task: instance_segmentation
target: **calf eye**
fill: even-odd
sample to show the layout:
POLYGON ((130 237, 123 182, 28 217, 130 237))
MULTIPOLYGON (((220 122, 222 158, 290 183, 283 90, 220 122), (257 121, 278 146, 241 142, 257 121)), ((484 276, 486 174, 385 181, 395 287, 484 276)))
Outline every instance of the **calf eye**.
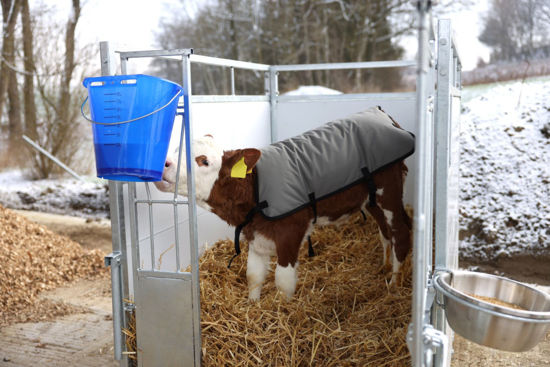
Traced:
POLYGON ((209 166, 209 162, 206 156, 204 155, 200 155, 195 158, 196 163, 200 166, 209 166))

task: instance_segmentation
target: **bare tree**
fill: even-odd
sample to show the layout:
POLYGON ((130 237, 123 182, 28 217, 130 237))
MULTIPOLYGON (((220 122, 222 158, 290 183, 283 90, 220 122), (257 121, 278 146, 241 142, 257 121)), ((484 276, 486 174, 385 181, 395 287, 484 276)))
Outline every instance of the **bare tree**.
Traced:
MULTIPOLYGON (((179 14, 165 23, 157 41, 165 48, 184 47, 194 47, 200 54, 273 64, 318 63, 379 60, 399 58, 404 51, 397 44, 398 38, 412 29, 414 17, 409 16, 414 9, 409 0, 272 0, 268 1, 246 0, 217 0, 197 10, 193 17, 183 17, 179 14)), ((294 87, 299 84, 322 84, 343 90, 358 90, 370 87, 389 89, 399 84, 400 76, 397 70, 387 70, 374 77, 372 73, 357 71, 282 73, 279 77, 279 85, 282 90, 294 87)), ((226 76, 223 71, 203 68, 195 81, 194 89, 201 93, 224 93, 226 76)), ((259 76, 252 74, 239 78, 239 92, 261 92, 263 85, 259 76)), ((154 65, 165 77, 176 71, 165 61, 157 61, 154 65)))
POLYGON ((33 34, 29 4, 28 0, 23 0, 21 16, 23 39, 23 47, 24 80, 23 94, 24 98, 24 108, 25 134, 29 136, 32 140, 37 140, 38 136, 37 123, 37 115, 35 99, 34 76, 35 71, 34 67, 33 44, 33 34))
MULTIPOLYGON (((81 80, 87 69, 83 66, 91 59, 91 49, 83 49, 76 47, 75 32, 81 12, 80 0, 73 0, 71 12, 65 25, 50 22, 48 15, 52 10, 43 5, 33 10, 26 7, 28 0, 22 0, 25 2, 22 13, 23 39, 25 116, 25 132, 42 147, 73 168, 81 161, 79 156, 82 146, 90 143, 84 136, 89 135, 88 126, 82 126, 79 116, 79 105, 83 98, 84 92, 82 86, 73 84, 75 79, 81 80), (32 46, 40 44, 40 48, 32 46)), ((60 171, 57 166, 36 151, 29 148, 28 152, 32 165, 31 169, 34 177, 45 178, 60 171)), ((77 168, 87 169, 89 164, 77 168)))
POLYGON ((492 48, 491 61, 512 61, 544 57, 550 57, 550 6, 547 0, 491 0, 489 11, 484 21, 484 27, 479 37, 480 41, 492 48))
POLYGON ((1 0, 3 25, 2 48, 0 74, 0 120, 3 115, 3 110, 6 100, 6 93, 9 104, 8 113, 8 133, 10 143, 21 131, 21 105, 19 95, 16 71, 15 70, 15 57, 16 53, 15 44, 15 31, 18 15, 21 8, 21 0, 1 0))

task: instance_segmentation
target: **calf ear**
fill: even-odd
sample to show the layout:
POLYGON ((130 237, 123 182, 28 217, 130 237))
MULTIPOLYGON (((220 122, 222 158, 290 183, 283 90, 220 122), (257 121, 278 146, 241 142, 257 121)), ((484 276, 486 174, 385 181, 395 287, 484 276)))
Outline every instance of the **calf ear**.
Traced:
POLYGON ((241 150, 237 150, 224 153, 224 162, 227 162, 227 166, 231 168, 230 177, 237 178, 245 178, 247 173, 251 173, 254 166, 255 166, 261 155, 261 153, 259 150, 251 148, 241 150))
POLYGON ((250 171, 251 171, 258 161, 261 155, 261 151, 257 149, 252 148, 248 148, 243 150, 244 161, 249 172, 250 171))

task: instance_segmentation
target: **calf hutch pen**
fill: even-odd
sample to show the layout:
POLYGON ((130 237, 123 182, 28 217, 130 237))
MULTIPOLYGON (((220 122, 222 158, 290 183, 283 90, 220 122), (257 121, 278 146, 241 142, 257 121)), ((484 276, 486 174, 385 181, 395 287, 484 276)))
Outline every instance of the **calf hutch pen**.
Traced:
MULTIPOLYGON (((159 192, 149 183, 109 181, 113 253, 106 257, 106 264, 111 266, 115 357, 123 367, 133 364, 137 353, 138 366, 200 366, 202 358, 200 308, 199 260, 205 244, 233 236, 232 229, 211 214, 196 207, 193 171, 189 169, 193 137, 213 133, 226 149, 248 146, 260 147, 298 134, 334 119, 344 117, 372 106, 380 106, 405 128, 416 135, 416 153, 406 160, 409 170, 404 199, 414 210, 414 226, 412 316, 406 340, 414 366, 449 366, 451 332, 437 303, 432 278, 439 269, 446 271, 457 269, 458 232, 458 121, 460 110, 460 61, 454 44, 449 20, 439 20, 433 28, 426 2, 419 2, 419 61, 385 61, 281 66, 251 63, 196 55, 191 49, 151 51, 120 52, 120 74, 126 74, 129 60, 139 58, 166 58, 181 63, 183 92, 173 133, 171 150, 178 145, 185 149, 188 191, 187 198, 159 192), (278 95, 278 74, 298 71, 389 68, 406 68, 417 67, 417 92, 322 95, 278 95), (206 64, 230 69, 232 95, 191 95, 191 64, 206 64), (265 95, 235 95, 235 69, 251 70, 265 75, 265 95), (127 350, 129 334, 127 330, 135 311, 136 351, 127 350), (436 245, 432 255, 432 239, 436 245)), ((114 75, 116 71, 114 55, 108 43, 100 43, 102 75, 114 75)))

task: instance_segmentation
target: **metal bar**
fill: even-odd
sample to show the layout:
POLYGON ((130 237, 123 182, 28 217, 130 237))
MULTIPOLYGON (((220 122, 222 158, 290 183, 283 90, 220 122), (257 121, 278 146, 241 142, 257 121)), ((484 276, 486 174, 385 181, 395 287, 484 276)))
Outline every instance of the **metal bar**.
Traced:
POLYGON ((132 249, 133 276, 134 294, 136 294, 137 284, 137 269, 141 268, 141 261, 139 241, 138 224, 137 212, 136 193, 136 186, 135 182, 130 182, 128 185, 129 215, 130 216, 131 230, 130 234, 131 238, 131 246, 135 248, 132 249))
POLYGON ((278 73, 273 67, 269 69, 269 89, 270 111, 270 117, 271 139, 271 143, 275 143, 278 139, 277 128, 277 108, 279 92, 278 89, 278 73))
POLYGON ((408 67, 417 66, 416 61, 410 60, 397 60, 395 61, 379 61, 357 62, 335 63, 304 64, 288 65, 277 65, 270 67, 276 71, 295 71, 330 70, 356 69, 379 68, 408 67))
POLYGON ((79 180, 84 181, 84 179, 77 174, 54 156, 41 147, 25 135, 22 135, 22 138, 29 144, 34 148, 51 160, 75 178, 79 180))
POLYGON ((177 279, 181 279, 191 281, 192 278, 191 273, 187 272, 176 272, 154 271, 140 270, 139 273, 139 277, 153 277, 158 278, 177 279))
POLYGON ((415 167, 416 174, 415 179, 414 220, 413 277, 412 316, 413 332, 409 341, 413 367, 422 367, 424 363, 423 329, 427 279, 425 254, 427 246, 428 234, 431 230, 431 225, 428 221, 427 214, 428 209, 426 206, 427 186, 432 184, 429 178, 430 175, 428 161, 430 157, 430 147, 426 144, 430 141, 428 123, 426 118, 427 98, 427 84, 430 52, 429 47, 429 21, 428 17, 429 9, 429 0, 420 0, 418 4, 418 54, 417 77, 417 101, 416 105, 417 123, 417 143, 415 167))
MULTIPOLYGON (((460 97, 460 90, 455 86, 460 74, 458 57, 454 54, 450 19, 443 19, 438 22, 437 42, 438 46, 436 117, 436 137, 435 162, 436 166, 435 193, 434 197, 436 214, 435 219, 435 270, 452 270, 457 268, 458 250, 458 168, 457 125, 457 121, 453 121, 452 104, 457 103, 454 97, 460 97)), ((432 322, 436 329, 441 330, 443 335, 451 340, 453 334, 451 329, 447 327, 444 311, 435 301, 432 310, 432 322)), ((443 348, 433 357, 437 366, 449 367, 451 348, 443 348)))
POLYGON ((259 96, 251 95, 200 95, 191 97, 192 103, 222 103, 227 102, 231 103, 238 102, 269 102, 269 97, 264 95, 257 95, 259 96))
POLYGON ((127 67, 128 59, 121 56, 120 60, 121 68, 121 74, 127 74, 127 67))
MULTIPOLYGON (((182 155, 183 144, 185 132, 185 123, 182 123, 180 132, 180 136, 177 165, 176 174, 175 190, 172 203, 173 207, 174 215, 174 232, 175 238, 176 260, 176 272, 179 272, 181 267, 180 253, 179 230, 178 221, 179 214, 177 205, 178 201, 177 197, 178 197, 179 182, 181 169, 182 155)), ((188 110, 188 103, 189 99, 186 100, 184 95, 184 108, 185 112, 183 115, 183 119, 184 121, 188 110)), ((189 204, 189 200, 187 200, 187 204, 189 204)))
POLYGON ((234 96, 235 96, 235 68, 233 67, 230 68, 231 86, 231 95, 234 96))
POLYGON ((101 75, 105 76, 112 75, 116 75, 116 64, 114 61, 114 54, 110 47, 109 42, 100 42, 100 47, 101 69, 101 75))
POLYGON ((181 205, 187 205, 189 201, 185 200, 175 200, 177 201, 172 200, 152 199, 153 200, 137 199, 135 202, 138 204, 151 204, 149 203, 156 204, 162 204, 181 205))
POLYGON ((162 57, 177 56, 181 56, 193 53, 193 49, 173 49, 169 50, 158 50, 136 51, 117 51, 120 55, 120 57, 128 59, 133 58, 141 58, 162 57))
POLYGON ((406 92, 404 93, 377 93, 355 94, 318 95, 304 95, 300 96, 282 95, 277 98, 277 102, 295 102, 328 101, 348 101, 359 100, 378 99, 382 98, 386 100, 409 100, 416 99, 416 92, 406 92))
POLYGON ((147 199, 149 216, 150 242, 151 269, 154 271, 155 267, 155 251, 154 238, 155 234, 154 230, 153 215, 152 207, 150 190, 148 182, 145 182, 146 193, 147 199))
MULTIPOLYGON (((126 314, 124 311, 124 299, 129 299, 128 262, 128 257, 126 243, 126 237, 124 207, 123 186, 123 182, 113 181, 109 180, 109 206, 111 222, 112 242, 112 246, 113 254, 121 254, 117 256, 120 281, 115 283, 119 285, 119 293, 112 287, 113 337, 114 335, 114 344, 125 345, 126 336, 122 334, 122 328, 127 328, 127 323, 126 314), (115 293, 119 298, 115 299, 115 293)), ((105 76, 116 74, 116 64, 114 60, 114 55, 108 42, 100 42, 100 52, 101 74, 105 76)), ((129 361, 126 355, 122 354, 122 347, 118 348, 115 347, 114 356, 119 362, 121 367, 128 366, 129 361), (120 348, 120 354, 117 352, 120 348)))
POLYGON ((191 85, 191 64, 190 57, 188 56, 182 59, 184 103, 186 107, 183 122, 185 130, 186 163, 187 183, 189 226, 190 259, 192 279, 192 291, 194 343, 195 361, 195 365, 199 366, 201 362, 201 336, 200 313, 200 294, 199 271, 199 258, 198 241, 197 220, 194 171, 192 164, 194 162, 192 140, 193 142, 192 105, 189 100, 192 94, 191 85))
POLYGON ((113 252, 104 258, 106 268, 107 267, 111 266, 111 277, 112 299, 112 309, 114 344, 114 358, 119 361, 123 359, 122 348, 123 343, 122 338, 122 327, 121 329, 123 315, 122 300, 121 271, 121 252, 113 252))
POLYGON ((221 58, 217 58, 193 54, 190 57, 190 63, 198 63, 202 64, 219 66, 228 67, 233 67, 239 69, 253 70, 264 71, 269 71, 270 66, 265 64, 254 63, 221 58))
POLYGON ((448 267, 448 228, 449 225, 448 220, 448 196, 449 162, 450 146, 453 142, 450 141, 451 134, 449 124, 451 116, 450 110, 451 106, 450 88, 453 62, 452 58, 450 24, 449 20, 440 20, 438 26, 438 55, 436 117, 436 152, 435 156, 436 166, 435 195, 435 206, 437 214, 435 220, 435 241, 436 245, 435 254, 435 262, 436 268, 444 269, 448 267))

